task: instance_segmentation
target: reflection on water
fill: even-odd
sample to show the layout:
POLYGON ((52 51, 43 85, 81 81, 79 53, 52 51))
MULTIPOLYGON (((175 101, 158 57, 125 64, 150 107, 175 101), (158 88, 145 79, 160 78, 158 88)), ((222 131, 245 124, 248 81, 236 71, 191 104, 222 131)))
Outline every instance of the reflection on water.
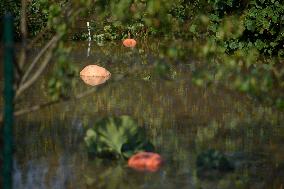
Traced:
MULTIPOLYGON (((190 69, 182 65, 176 65, 177 78, 173 80, 163 80, 152 77, 147 81, 140 79, 149 74, 145 65, 139 74, 130 77, 120 82, 113 82, 103 86, 92 95, 78 101, 65 102, 16 119, 16 144, 17 148, 15 160, 14 188, 105 188, 109 189, 128 188, 220 188, 283 188, 284 174, 284 137, 283 114, 253 103, 249 98, 231 92, 225 89, 199 88, 191 84, 189 75, 190 69), (97 119, 107 115, 121 115, 128 114, 138 120, 139 124, 145 127, 157 150, 165 158, 165 164, 162 169, 155 173, 137 172, 128 168, 126 162, 112 162, 88 159, 83 140, 84 133, 88 127, 92 126, 97 119), (197 177, 195 161, 198 154, 209 148, 216 149, 223 152, 232 159, 236 167, 235 172, 224 174, 218 174, 213 178, 197 177)), ((113 77, 117 76, 126 72, 135 65, 135 61, 139 63, 145 61, 144 57, 136 56, 139 49, 130 51, 124 49, 110 50, 106 47, 96 47, 88 58, 80 57, 80 49, 76 50, 72 57, 75 64, 79 62, 85 62, 80 67, 87 65, 91 62, 98 61, 111 72, 113 77), (128 61, 122 56, 129 56, 128 61)), ((42 79, 25 97, 30 102, 42 101, 46 97, 43 88, 46 80, 42 79)), ((87 89, 88 85, 80 85, 75 91, 83 91, 87 89)), ((27 105, 27 100, 22 102, 27 105)))
POLYGON ((24 189, 39 188, 43 189, 48 188, 59 189, 72 187, 77 188, 76 183, 71 182, 75 179, 74 171, 75 171, 72 167, 72 163, 69 158, 67 158, 69 154, 65 154, 58 158, 55 169, 52 167, 55 165, 49 164, 50 160, 45 157, 38 160, 32 160, 27 162, 27 166, 23 169, 20 169, 17 162, 14 163, 14 177, 13 175, 14 183, 14 188, 24 189))
POLYGON ((80 76, 81 78, 84 82, 85 83, 88 85, 95 86, 105 83, 110 77, 110 75, 106 77, 98 76, 84 76, 82 75, 80 76))

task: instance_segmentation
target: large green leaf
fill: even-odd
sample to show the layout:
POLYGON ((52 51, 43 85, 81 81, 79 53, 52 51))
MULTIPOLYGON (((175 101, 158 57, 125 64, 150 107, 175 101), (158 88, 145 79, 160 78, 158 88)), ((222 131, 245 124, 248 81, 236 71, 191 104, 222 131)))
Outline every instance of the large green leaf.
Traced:
POLYGON ((132 118, 128 116, 121 116, 119 117, 110 117, 104 118, 98 121, 93 128, 89 129, 86 134, 85 141, 88 148, 88 152, 96 156, 101 157, 110 157, 118 159, 119 158, 128 158, 133 154, 139 151, 153 151, 153 145, 147 141, 144 129, 138 126, 136 122, 132 118))

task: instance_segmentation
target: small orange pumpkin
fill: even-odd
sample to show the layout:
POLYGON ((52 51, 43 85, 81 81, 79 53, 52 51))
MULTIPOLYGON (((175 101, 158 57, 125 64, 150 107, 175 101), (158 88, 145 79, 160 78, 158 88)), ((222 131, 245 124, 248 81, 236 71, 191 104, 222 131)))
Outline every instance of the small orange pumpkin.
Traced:
POLYGON ((130 158, 128 161, 128 166, 136 170, 141 171, 147 171, 154 172, 158 170, 160 170, 159 169, 163 163, 163 159, 162 158, 159 154, 150 152, 140 152, 136 154, 130 157, 130 158))
POLYGON ((130 47, 131 48, 135 47, 137 43, 136 40, 128 38, 129 39, 126 39, 123 41, 123 45, 126 47, 130 47))

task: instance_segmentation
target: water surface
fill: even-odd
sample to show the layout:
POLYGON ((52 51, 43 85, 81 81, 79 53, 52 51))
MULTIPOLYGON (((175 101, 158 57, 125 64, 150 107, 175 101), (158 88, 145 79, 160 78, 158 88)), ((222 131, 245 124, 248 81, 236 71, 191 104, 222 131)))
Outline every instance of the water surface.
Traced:
MULTIPOLYGON (((233 92, 225 88, 215 87, 198 87, 192 84, 191 78, 196 62, 190 59, 173 64, 172 69, 174 77, 170 79, 163 79, 152 75, 151 68, 163 44, 148 44, 140 45, 134 50, 124 48, 119 44, 107 44, 101 47, 93 44, 88 57, 87 52, 88 45, 84 43, 69 43, 75 48, 70 55, 71 61, 81 69, 86 65, 95 63, 105 67, 112 73, 112 78, 90 95, 79 100, 73 100, 50 106, 39 111, 17 117, 15 130, 16 147, 14 181, 14 188, 31 189, 29 188, 77 189, 94 188, 119 189, 148 188, 152 189, 189 188, 255 188, 282 188, 284 183, 284 135, 283 114, 263 105, 255 102, 247 96, 233 92), (94 125, 95 121, 102 117, 109 115, 126 115, 131 116, 137 120, 141 126, 145 127, 148 135, 156 147, 156 151, 164 157, 166 164, 157 172, 153 173, 137 172, 128 168, 125 162, 114 162, 88 158, 83 139, 86 129, 94 125), (199 153, 210 148, 218 150, 233 158, 236 165, 235 171, 224 174, 217 174, 212 178, 197 176, 195 160, 199 153), (133 68, 139 71, 120 79, 116 79, 127 73, 132 72, 133 68)), ((36 84, 32 89, 26 92, 20 102, 19 108, 43 102, 48 99, 47 90, 47 79, 52 70, 51 65, 49 71, 36 84)), ((92 86, 85 85, 78 76, 79 85, 74 91, 78 93, 90 90, 92 86)))

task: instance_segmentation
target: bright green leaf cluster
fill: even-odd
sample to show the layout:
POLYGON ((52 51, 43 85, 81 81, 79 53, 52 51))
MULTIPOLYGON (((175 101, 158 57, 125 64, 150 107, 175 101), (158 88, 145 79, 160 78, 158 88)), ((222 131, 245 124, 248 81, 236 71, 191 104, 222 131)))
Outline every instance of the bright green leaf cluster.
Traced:
POLYGON ((104 118, 100 120, 95 124, 93 128, 89 129, 86 133, 85 140, 89 153, 95 156, 103 158, 113 158, 115 159, 128 158, 135 153, 141 151, 153 151, 153 146, 146 138, 145 131, 140 127, 137 124, 131 117, 127 116, 121 116, 119 117, 110 117, 104 118))

